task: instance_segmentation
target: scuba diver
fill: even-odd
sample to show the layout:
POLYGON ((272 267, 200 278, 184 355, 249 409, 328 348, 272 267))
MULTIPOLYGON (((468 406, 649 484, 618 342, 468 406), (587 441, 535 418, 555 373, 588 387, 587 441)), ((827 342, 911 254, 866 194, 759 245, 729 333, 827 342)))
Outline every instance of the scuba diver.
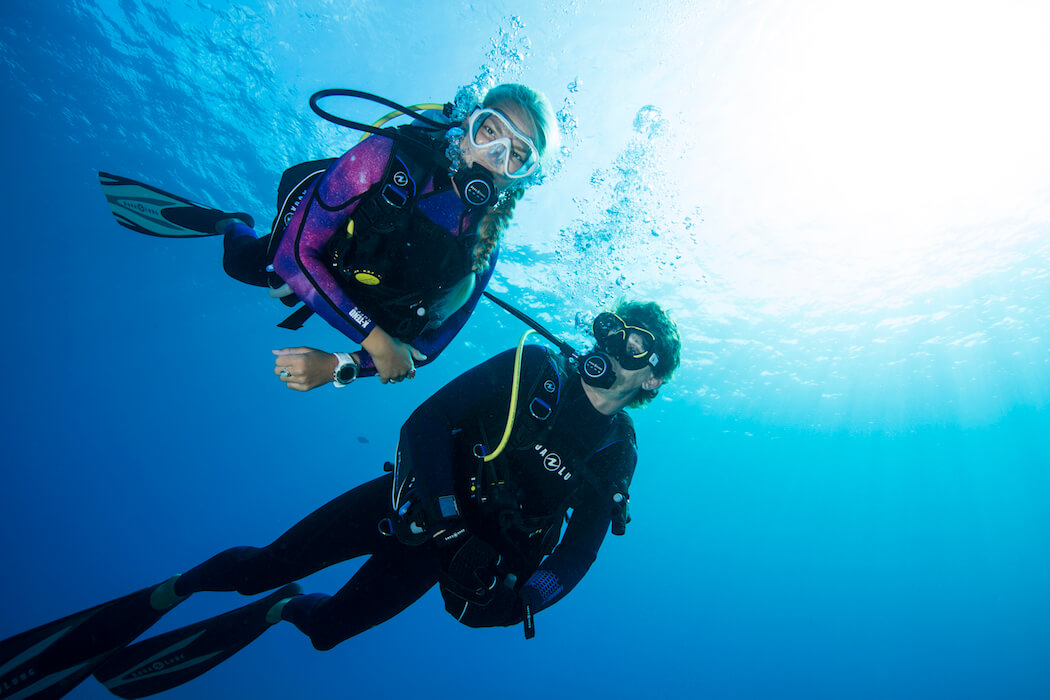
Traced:
POLYGON ((107 200, 119 223, 140 233, 171 237, 224 236, 224 270, 238 281, 267 288, 287 305, 305 304, 279 325, 296 330, 314 312, 361 347, 353 353, 328 353, 305 347, 276 350, 275 372, 290 389, 305 391, 329 382, 343 388, 359 376, 377 375, 383 384, 414 377, 416 368, 434 360, 467 322, 492 274, 502 236, 525 189, 538 181, 544 156, 557 148, 559 138, 554 112, 544 95, 518 84, 500 84, 487 92, 480 105, 443 105, 443 122, 368 93, 339 89, 322 90, 311 97, 311 107, 326 120, 372 133, 339 158, 302 163, 285 171, 278 189, 277 214, 269 234, 260 237, 249 214, 209 208, 121 176, 99 173, 107 200), (318 106, 319 99, 335 96, 357 97, 379 102, 415 119, 411 125, 380 128, 336 117, 318 106))
POLYGON ((608 531, 621 536, 629 519, 628 491, 637 460, 633 422, 622 409, 646 405, 679 365, 680 339, 675 323, 657 303, 621 302, 614 311, 600 313, 593 323, 594 349, 568 359, 539 345, 520 344, 457 377, 418 407, 402 427, 396 458, 386 474, 354 488, 313 512, 266 547, 239 546, 225 551, 164 582, 0 642, 0 687, 32 697, 58 697, 92 673, 114 694, 130 699, 160 692, 195 678, 241 649, 276 622, 290 621, 322 651, 397 616, 437 583, 449 614, 471 628, 523 624, 526 638, 536 633, 534 615, 563 599, 587 573, 608 531), (237 610, 126 646, 167 611, 198 591, 234 591, 251 596, 271 589, 273 593, 237 610), (303 593, 295 581, 336 563, 367 555, 368 559, 336 594, 303 593))

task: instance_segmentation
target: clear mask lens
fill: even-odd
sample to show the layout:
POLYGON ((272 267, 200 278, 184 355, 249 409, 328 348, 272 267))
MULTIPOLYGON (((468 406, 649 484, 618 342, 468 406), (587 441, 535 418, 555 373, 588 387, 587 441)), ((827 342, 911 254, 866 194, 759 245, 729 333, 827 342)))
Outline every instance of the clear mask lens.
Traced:
POLYGON ((480 158, 488 168, 511 179, 522 179, 532 175, 539 169, 539 161, 536 148, 531 138, 519 131, 509 119, 497 110, 486 108, 481 108, 472 113, 468 119, 468 134, 471 147, 479 154, 480 158))

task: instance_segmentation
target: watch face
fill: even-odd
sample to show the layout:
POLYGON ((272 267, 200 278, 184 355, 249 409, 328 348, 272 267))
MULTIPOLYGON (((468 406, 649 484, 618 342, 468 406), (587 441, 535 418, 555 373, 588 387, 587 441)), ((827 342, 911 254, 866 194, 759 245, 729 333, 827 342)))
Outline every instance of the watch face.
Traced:
POLYGON ((354 380, 356 377, 355 367, 352 365, 347 365, 340 368, 338 372, 338 380, 342 383, 348 383, 354 380))

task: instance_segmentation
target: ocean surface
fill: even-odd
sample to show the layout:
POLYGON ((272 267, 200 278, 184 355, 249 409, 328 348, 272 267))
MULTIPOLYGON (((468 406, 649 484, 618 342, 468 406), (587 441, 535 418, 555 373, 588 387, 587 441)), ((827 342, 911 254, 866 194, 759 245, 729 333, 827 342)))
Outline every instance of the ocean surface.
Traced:
MULTIPOLYGON (((294 333, 276 327, 287 309, 221 273, 219 239, 170 240, 139 236, 115 224, 98 189, 97 170, 124 174, 217 206, 252 212, 265 229, 281 171, 293 163, 343 153, 359 136, 323 122, 308 110, 308 95, 325 87, 357 87, 407 104, 450 101, 458 90, 517 80, 547 93, 559 115, 565 145, 547 179, 521 202, 490 288, 579 344, 594 313, 620 296, 661 301, 678 319, 684 342, 682 368, 651 406, 634 413, 641 448, 626 537, 608 537, 589 575, 567 599, 537 617, 537 637, 526 642, 520 628, 471 630, 446 615, 436 591, 387 624, 320 654, 290 625, 279 625, 220 667, 163 698, 750 698, 1043 699, 1050 697, 1050 185, 1049 10, 1044 2, 585 2, 257 2, 5 0, 0 9, 4 227, 3 456, 0 474, 0 639, 164 579, 231 545, 266 543, 325 501, 380 473, 412 408, 455 375, 516 342, 524 326, 486 301, 437 363, 397 387, 364 380, 345 390, 288 391, 272 374, 272 348, 351 349, 318 318, 294 333)), ((236 594, 205 593, 174 610, 155 630, 174 628, 243 604, 236 594)), ((350 561, 305 580, 307 591, 335 592, 356 568, 350 561)), ((369 122, 387 110, 351 101, 334 107, 369 122)), ((111 697, 91 678, 68 696, 82 700, 111 697)))

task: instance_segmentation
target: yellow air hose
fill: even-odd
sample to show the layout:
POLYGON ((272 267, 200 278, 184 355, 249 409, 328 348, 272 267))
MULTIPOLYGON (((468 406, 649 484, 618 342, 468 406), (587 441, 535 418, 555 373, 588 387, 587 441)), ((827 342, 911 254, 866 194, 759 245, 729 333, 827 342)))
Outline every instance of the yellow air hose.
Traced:
MULTIPOLYGON (((385 115, 373 123, 372 126, 377 128, 394 119, 401 116, 409 116, 398 110, 394 110, 385 115)), ((429 110, 427 109, 442 111, 444 108, 444 104, 428 103, 412 105, 407 108, 412 111, 429 110)), ((368 133, 364 133, 360 140, 363 140, 373 134, 368 133)))
POLYGON ((493 453, 484 457, 483 461, 488 462, 497 458, 504 449, 509 441, 513 428, 520 385, 520 373, 523 350, 526 338, 535 331, 529 329, 524 332, 519 341, 516 351, 513 382, 507 422, 505 430, 501 440, 493 453))

